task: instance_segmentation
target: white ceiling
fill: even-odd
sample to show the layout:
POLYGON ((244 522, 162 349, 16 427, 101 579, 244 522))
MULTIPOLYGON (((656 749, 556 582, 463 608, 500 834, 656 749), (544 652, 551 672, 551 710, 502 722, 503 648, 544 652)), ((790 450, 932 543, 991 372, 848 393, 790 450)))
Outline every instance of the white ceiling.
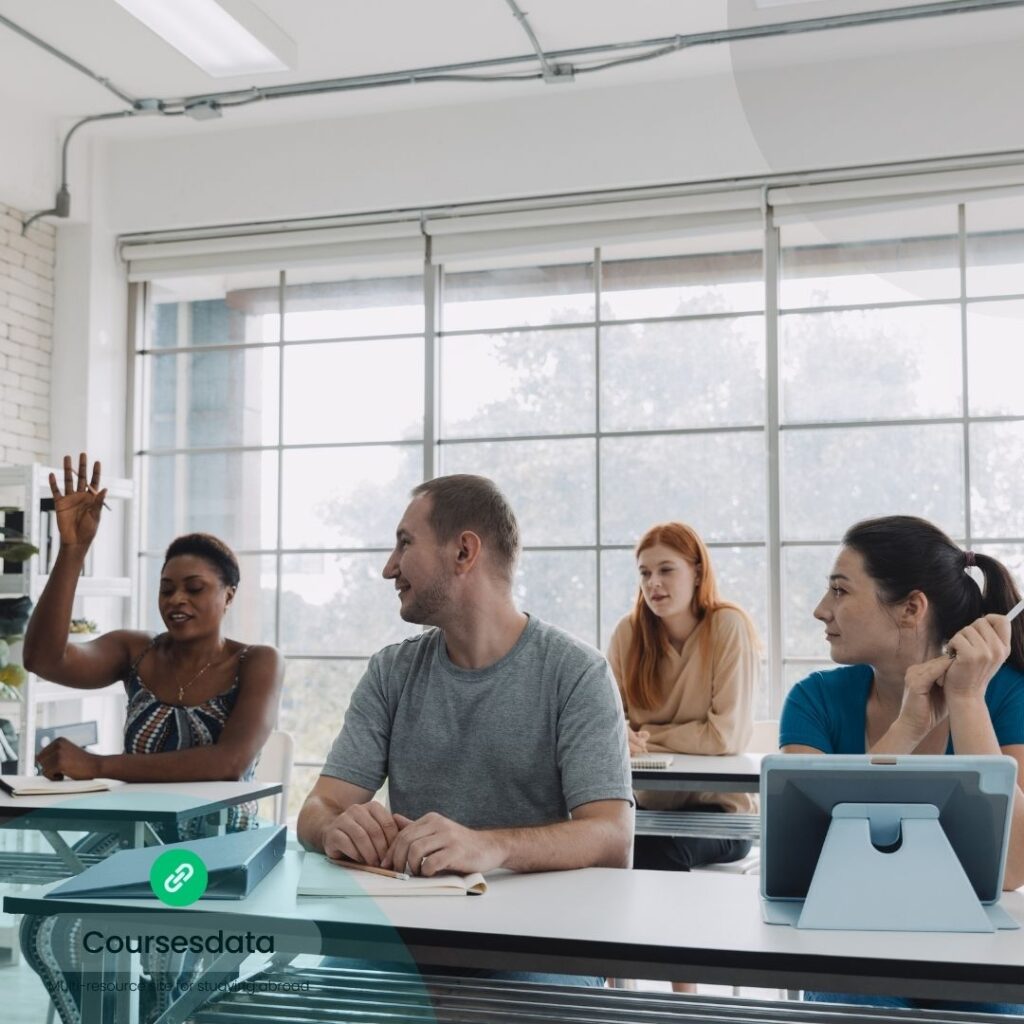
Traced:
MULTIPOLYGON (((110 0, 0 0, 0 13, 135 96, 173 98, 208 92, 418 68, 530 53, 528 41, 504 0, 254 0, 297 44, 299 66, 288 72, 236 79, 212 79, 110 0)), ((273 100, 226 112, 223 120, 205 123, 157 118, 116 123, 107 129, 121 134, 172 131, 211 131, 218 125, 279 122, 362 115, 388 110, 471 103, 548 90, 584 89, 800 63, 829 62, 858 56, 999 41, 1024 36, 1024 7, 1004 11, 953 15, 898 24, 703 47, 554 85, 536 81, 493 83, 421 83, 299 99, 273 100)), ((753 23, 783 21, 853 11, 915 5, 925 0, 794 0, 770 5, 744 0, 520 0, 544 49, 554 50, 716 30, 753 23)), ((0 100, 26 115, 55 121, 126 108, 102 86, 0 25, 0 100)))

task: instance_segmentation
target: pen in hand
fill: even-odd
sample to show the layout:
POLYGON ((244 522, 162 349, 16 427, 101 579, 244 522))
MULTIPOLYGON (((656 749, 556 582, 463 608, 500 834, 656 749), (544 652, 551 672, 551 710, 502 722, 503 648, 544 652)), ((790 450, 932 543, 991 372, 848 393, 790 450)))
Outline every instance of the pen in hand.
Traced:
POLYGON ((329 858, 332 862, 344 867, 405 881, 410 879, 410 875, 406 873, 380 867, 373 866, 354 861, 341 859, 329 858))
MULTIPOLYGON (((86 483, 86 491, 91 494, 95 495, 99 493, 91 483, 86 483)), ((109 511, 111 510, 109 506, 104 499, 103 503, 103 507, 109 511)), ((79 480, 85 480, 84 476, 80 472, 78 475, 79 480)))

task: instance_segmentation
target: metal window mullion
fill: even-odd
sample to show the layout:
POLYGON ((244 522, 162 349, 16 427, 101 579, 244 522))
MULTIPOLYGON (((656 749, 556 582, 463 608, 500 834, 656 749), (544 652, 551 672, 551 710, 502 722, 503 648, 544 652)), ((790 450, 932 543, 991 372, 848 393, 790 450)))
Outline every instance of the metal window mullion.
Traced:
MULTIPOLYGON (((284 557, 295 557, 307 555, 331 555, 388 554, 393 548, 384 546, 362 547, 332 547, 294 548, 279 546, 274 548, 262 549, 239 549, 234 552, 238 557, 262 557, 273 556, 279 553, 284 557)), ((150 549, 140 552, 140 556, 153 558, 162 556, 162 552, 150 549)))
POLYGON ((958 220, 958 251, 960 294, 961 350, 962 370, 962 418, 964 473, 963 477, 964 493, 964 523, 965 543, 968 551, 971 547, 972 521, 969 388, 969 373, 967 319, 966 244, 966 212, 964 203, 960 203, 957 208, 958 220))
MULTIPOLYGON (((597 316, 606 327, 620 327, 641 326, 725 320, 750 319, 762 316, 763 310, 742 309, 733 311, 683 314, 660 316, 603 319, 597 316)), ((574 322, 526 325, 520 324, 447 330, 438 332, 442 337, 470 337, 480 335, 504 335, 577 330, 586 330, 593 326, 593 321, 572 321, 574 322)), ((954 300, 943 300, 948 304, 954 300)))
MULTIPOLYGON (((311 442, 298 442, 281 445, 216 445, 196 447, 139 449, 134 454, 151 457, 188 456, 227 453, 259 453, 274 452, 280 447, 287 451, 309 451, 327 449, 418 446, 424 442, 417 438, 395 438, 382 440, 311 442)), ((813 431, 836 429, 869 429, 889 427, 960 425, 964 416, 938 416, 897 419, 814 421, 793 422, 779 425, 780 432, 813 431)), ((762 424, 745 425, 600 431, 600 439, 610 439, 673 436, 693 436, 713 434, 756 433, 765 430, 762 424)), ((599 436, 596 432, 579 431, 570 433, 548 434, 514 434, 443 438, 435 441, 436 445, 458 445, 545 441, 591 440, 599 436)), ((972 415, 970 423, 1024 423, 1024 414, 972 415)))
POLYGON ((601 551, 602 529, 601 504, 601 306, 601 248, 595 246, 593 264, 594 317, 594 385, 595 395, 594 418, 595 438, 594 447, 595 487, 594 499, 595 525, 595 631, 596 647, 601 647, 602 595, 602 555, 601 551))
POLYGON ((997 293, 990 295, 977 295, 966 297, 967 305, 977 304, 1015 302, 1019 302, 1024 299, 1024 292, 1013 292, 1002 294, 997 293))
POLYGON ((765 343, 766 347, 765 402, 765 423, 764 427, 768 500, 768 533, 766 551, 768 587, 768 661, 769 713, 774 716, 781 712, 783 681, 782 616, 780 434, 779 297, 780 240, 778 227, 774 225, 772 209, 765 196, 764 221, 765 343))
MULTIPOLYGON (((943 417, 926 417, 901 419, 807 422, 784 424, 779 427, 782 432, 804 431, 808 430, 815 431, 830 429, 850 429, 916 426, 961 425, 965 418, 959 415, 943 417)), ((973 417, 974 422, 1012 422, 1024 420, 1024 416, 1010 416, 973 417)))
POLYGON ((441 323, 441 268, 432 263, 432 238, 425 234, 423 282, 424 294, 424 408, 423 431, 423 480, 429 480, 438 475, 438 453, 440 418, 440 366, 439 339, 441 323))
MULTIPOLYGON (((188 413, 188 397, 190 381, 190 367, 185 357, 177 356, 177 363, 175 398, 175 446, 177 450, 187 449, 188 436, 185 431, 190 420, 188 413)), ((178 535, 184 532, 184 510, 188 505, 187 488, 183 479, 187 473, 187 465, 183 457, 176 456, 174 468, 174 498, 172 507, 174 512, 174 534, 178 535)), ((180 314, 177 319, 177 338, 180 347, 181 340, 191 338, 192 318, 192 308, 190 303, 179 303, 180 314)))
POLYGON ((916 309, 924 307, 955 306, 959 301, 957 296, 951 295, 947 297, 920 299, 879 301, 856 303, 842 303, 817 306, 790 307, 780 308, 780 317, 799 316, 810 316, 821 314, 867 311, 872 310, 889 311, 903 309, 916 309))
MULTIPOLYGON (((275 645, 279 650, 282 646, 281 614, 282 610, 283 540, 283 483, 285 379, 284 348, 286 298, 286 271, 282 270, 279 275, 278 290, 279 323, 278 346, 278 367, 279 371, 278 392, 278 431, 276 451, 277 477, 277 509, 275 560, 275 592, 274 596, 275 612, 274 633, 275 645)), ((276 715, 280 714, 279 708, 276 715)))
POLYGON ((552 434, 486 435, 474 437, 445 438, 437 443, 445 445, 458 445, 492 443, 551 441, 595 440, 599 435, 601 439, 629 438, 653 436, 657 437, 738 433, 759 433, 763 431, 763 424, 741 426, 677 428, 607 431, 600 432, 584 431, 552 434))
POLYGON ((279 449, 286 451, 303 451, 327 449, 342 449, 366 447, 384 447, 417 446, 422 443, 420 439, 410 439, 406 438, 368 441, 273 444, 251 445, 216 445, 196 447, 143 449, 135 454, 157 457, 176 455, 197 455, 231 453, 262 453, 275 452, 279 449))
POLYGON ((267 342, 226 342, 198 345, 181 345, 159 348, 147 348, 140 351, 147 355, 164 356, 238 350, 251 351, 276 348, 283 343, 289 348, 300 348, 312 345, 339 345, 372 342, 385 342, 415 340, 420 336, 415 333, 405 333, 382 335, 360 335, 348 337, 332 337, 300 339, 284 342, 279 333, 279 340, 267 342))
MULTIPOLYGON (((388 555, 393 548, 386 546, 365 547, 336 547, 294 548, 288 547, 261 549, 240 549, 235 552, 239 557, 272 557, 278 552, 284 557, 300 557, 308 555, 345 556, 374 555, 388 555)), ((595 552, 599 549, 612 552, 632 552, 633 544, 626 543, 618 544, 562 544, 540 545, 524 545, 523 551, 527 553, 595 552)), ((764 547, 765 542, 761 540, 738 540, 734 541, 706 541, 707 548, 727 549, 738 548, 756 549, 764 547)), ((139 552, 140 558, 160 558, 164 552, 153 549, 147 549, 139 552)), ((798 543, 793 546, 813 546, 829 542, 810 541, 798 543)))
POLYGON ((139 342, 144 343, 150 287, 144 282, 129 285, 128 348, 134 354, 129 363, 128 397, 129 423, 126 435, 125 468, 136 486, 125 537, 124 564, 130 567, 129 573, 132 583, 129 599, 128 621, 133 628, 141 628, 141 603, 139 595, 142 561, 140 557, 143 509, 145 505, 141 483, 144 477, 143 460, 133 453, 141 444, 144 427, 148 387, 139 381, 147 371, 146 359, 139 350, 139 342))

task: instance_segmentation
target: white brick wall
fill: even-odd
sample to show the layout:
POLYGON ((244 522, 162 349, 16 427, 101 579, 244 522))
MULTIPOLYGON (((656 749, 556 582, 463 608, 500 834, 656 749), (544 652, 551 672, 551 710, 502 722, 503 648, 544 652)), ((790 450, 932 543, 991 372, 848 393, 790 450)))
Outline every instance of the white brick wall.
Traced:
POLYGON ((0 465, 49 461, 50 386, 54 292, 55 230, 51 224, 37 221, 23 238, 21 231, 24 214, 0 203, 0 465))

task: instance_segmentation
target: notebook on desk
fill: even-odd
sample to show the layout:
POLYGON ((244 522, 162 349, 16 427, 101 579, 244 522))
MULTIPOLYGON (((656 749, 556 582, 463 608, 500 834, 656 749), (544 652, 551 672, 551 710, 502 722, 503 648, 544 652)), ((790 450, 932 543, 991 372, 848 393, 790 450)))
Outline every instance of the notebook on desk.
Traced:
POLYGON ((14 775, 0 775, 0 789, 12 797, 73 794, 106 791, 122 785, 119 781, 104 779, 78 780, 50 780, 44 776, 14 775))
POLYGON ((483 875, 476 873, 468 875, 446 874, 434 876, 416 876, 402 875, 394 877, 352 869, 339 862, 313 852, 305 852, 297 889, 298 896, 353 897, 479 895, 486 893, 487 885, 483 875))
POLYGON ((669 754, 645 754, 630 757, 631 770, 665 770, 671 768, 673 761, 673 755, 669 754))
POLYGON ((201 858, 208 872, 208 884, 202 899, 244 899, 283 857, 286 843, 286 827, 273 826, 179 843, 121 851, 90 867, 49 892, 46 899, 75 898, 85 896, 124 899, 154 899, 154 894, 150 884, 150 871, 157 858, 177 848, 187 849, 201 858))

